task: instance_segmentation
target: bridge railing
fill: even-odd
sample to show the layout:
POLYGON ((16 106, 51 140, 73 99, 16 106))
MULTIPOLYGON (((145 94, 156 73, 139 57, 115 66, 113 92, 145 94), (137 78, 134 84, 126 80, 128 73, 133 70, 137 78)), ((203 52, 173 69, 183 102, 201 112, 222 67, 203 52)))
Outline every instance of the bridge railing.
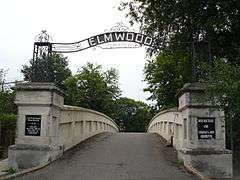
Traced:
POLYGON ((16 103, 18 107, 17 126, 17 135, 15 141, 15 145, 10 146, 8 156, 9 166, 15 169, 21 168, 22 169, 44 164, 54 160, 62 156, 63 152, 67 150, 90 137, 103 132, 118 132, 117 124, 109 117, 99 112, 79 107, 64 105, 64 92, 53 84, 51 83, 20 83, 15 86, 16 94, 16 103))
POLYGON ((159 113, 150 121, 148 128, 148 133, 156 133, 160 135, 174 146, 177 151, 178 159, 183 161, 185 167, 192 171, 197 172, 197 174, 202 174, 206 179, 213 178, 213 179, 232 178, 232 152, 226 149, 225 134, 226 131, 225 126, 225 119, 224 112, 219 107, 217 102, 209 101, 215 97, 210 97, 206 92, 208 85, 204 83, 196 82, 198 83, 186 83, 183 88, 179 90, 177 95, 179 102, 179 106, 176 108, 166 110, 159 113))
POLYGON ((150 122, 148 127, 147 132, 152 133, 156 133, 160 135, 170 143, 172 138, 173 142, 172 140, 173 145, 176 149, 180 149, 182 146, 184 142, 184 134, 185 134, 183 126, 184 122, 180 112, 176 109, 178 108, 173 108, 171 109, 165 110, 160 112, 156 115, 154 116, 150 122))
POLYGON ((90 137, 103 132, 118 132, 118 128, 116 123, 109 117, 99 112, 84 108, 80 107, 64 105, 65 106, 61 109, 61 113, 59 127, 60 139, 60 143, 64 145, 64 150, 66 150, 72 147, 82 141, 90 137))

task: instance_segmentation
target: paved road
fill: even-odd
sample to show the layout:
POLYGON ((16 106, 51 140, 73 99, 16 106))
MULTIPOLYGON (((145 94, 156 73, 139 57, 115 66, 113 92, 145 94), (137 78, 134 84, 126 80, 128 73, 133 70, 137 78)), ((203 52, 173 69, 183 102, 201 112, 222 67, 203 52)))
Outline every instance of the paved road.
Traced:
POLYGON ((118 134, 104 134, 93 138, 84 143, 80 144, 79 146, 68 152, 59 160, 44 168, 29 175, 18 178, 20 180, 163 180, 189 180, 194 178, 177 165, 169 160, 167 157, 172 148, 169 148, 169 152, 166 152, 166 147, 159 143, 160 137, 153 134, 135 133, 120 133, 118 134), (165 152, 162 151, 165 147, 165 152))

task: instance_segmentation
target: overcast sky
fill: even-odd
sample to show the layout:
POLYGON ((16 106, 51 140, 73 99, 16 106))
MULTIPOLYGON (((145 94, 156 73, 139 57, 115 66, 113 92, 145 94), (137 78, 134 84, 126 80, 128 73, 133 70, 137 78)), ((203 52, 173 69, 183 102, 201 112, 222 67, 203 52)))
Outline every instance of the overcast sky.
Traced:
MULTIPOLYGON (((7 81, 22 80, 22 76, 20 70, 23 64, 27 64, 32 57, 34 39, 42 30, 46 30, 51 36, 54 42, 76 42, 104 32, 114 26, 119 22, 123 22, 125 25, 129 26, 128 22, 123 12, 119 12, 117 8, 121 0, 104 0, 100 1, 96 0, 36 0, 1 0, 0 5, 0 68, 8 69, 7 81)), ((102 48, 88 49, 80 52, 64 55, 68 56, 70 68, 74 74, 82 65, 85 65, 87 61, 103 65, 104 70, 111 67, 118 69, 120 78, 119 82, 124 96, 138 100, 145 101, 149 94, 143 92, 143 88, 147 86, 143 81, 143 70, 145 62, 145 47, 131 49, 100 49, 102 48)), ((138 30, 136 27, 134 27, 137 32, 138 30)))

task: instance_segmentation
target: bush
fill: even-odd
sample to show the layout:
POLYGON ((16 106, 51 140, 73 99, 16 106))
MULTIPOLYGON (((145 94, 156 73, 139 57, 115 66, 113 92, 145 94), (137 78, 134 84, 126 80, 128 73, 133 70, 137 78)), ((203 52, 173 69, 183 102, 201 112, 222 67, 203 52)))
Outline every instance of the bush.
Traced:
POLYGON ((0 114, 0 122, 16 122, 17 116, 14 114, 0 114))
POLYGON ((7 156, 7 151, 9 146, 13 144, 15 144, 16 126, 16 124, 17 116, 13 114, 1 114, 0 117, 0 152, 0 159, 8 157, 7 156))

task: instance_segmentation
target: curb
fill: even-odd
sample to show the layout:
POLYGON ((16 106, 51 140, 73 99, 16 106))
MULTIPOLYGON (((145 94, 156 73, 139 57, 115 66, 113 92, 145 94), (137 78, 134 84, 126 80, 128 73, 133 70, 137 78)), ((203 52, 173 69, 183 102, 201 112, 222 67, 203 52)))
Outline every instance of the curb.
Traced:
POLYGON ((192 166, 188 165, 184 165, 184 166, 188 172, 197 176, 202 180, 210 180, 210 179, 202 174, 194 168, 192 166))
POLYGON ((26 174, 30 172, 34 172, 35 171, 43 168, 50 164, 52 162, 48 162, 43 164, 32 168, 26 169, 22 171, 12 174, 0 177, 0 180, 6 180, 18 177, 26 174))

